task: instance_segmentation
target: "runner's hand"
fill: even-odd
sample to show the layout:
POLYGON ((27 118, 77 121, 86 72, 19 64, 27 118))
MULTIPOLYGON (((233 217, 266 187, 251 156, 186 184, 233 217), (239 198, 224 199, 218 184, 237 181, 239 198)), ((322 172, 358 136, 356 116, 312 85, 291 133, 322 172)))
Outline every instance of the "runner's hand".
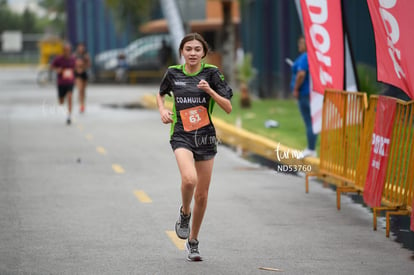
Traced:
POLYGON ((197 86, 197 88, 198 88, 208 93, 209 93, 210 89, 210 87, 207 81, 203 80, 200 80, 200 81, 197 86))
POLYGON ((172 117, 173 113, 170 110, 164 109, 160 112, 161 115, 161 119, 164 124, 172 123, 173 121, 172 117))
POLYGON ((293 93, 294 98, 299 99, 299 90, 295 89, 294 88, 293 93))

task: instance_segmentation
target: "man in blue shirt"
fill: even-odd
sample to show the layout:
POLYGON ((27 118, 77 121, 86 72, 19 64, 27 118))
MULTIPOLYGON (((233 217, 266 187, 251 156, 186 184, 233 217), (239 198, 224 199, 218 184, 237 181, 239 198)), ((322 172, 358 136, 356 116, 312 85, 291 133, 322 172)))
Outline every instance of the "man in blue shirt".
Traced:
POLYGON ((309 69, 305 38, 302 35, 298 40, 298 50, 300 54, 296 59, 292 66, 292 77, 290 87, 292 91, 293 95, 298 101, 299 108, 306 127, 307 142, 308 144, 307 148, 303 152, 303 156, 306 157, 310 156, 312 157, 316 157, 316 151, 315 151, 317 135, 313 133, 312 125, 312 121, 310 107, 310 92, 309 73, 309 69))

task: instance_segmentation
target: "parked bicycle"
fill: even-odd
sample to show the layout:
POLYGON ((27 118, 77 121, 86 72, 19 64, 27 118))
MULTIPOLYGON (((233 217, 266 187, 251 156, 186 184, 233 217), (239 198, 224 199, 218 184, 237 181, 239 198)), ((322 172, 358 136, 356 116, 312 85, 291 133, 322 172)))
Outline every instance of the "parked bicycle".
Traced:
POLYGON ((56 74, 52 69, 49 64, 45 65, 40 65, 38 66, 36 80, 38 85, 42 86, 55 83, 56 79, 56 74))

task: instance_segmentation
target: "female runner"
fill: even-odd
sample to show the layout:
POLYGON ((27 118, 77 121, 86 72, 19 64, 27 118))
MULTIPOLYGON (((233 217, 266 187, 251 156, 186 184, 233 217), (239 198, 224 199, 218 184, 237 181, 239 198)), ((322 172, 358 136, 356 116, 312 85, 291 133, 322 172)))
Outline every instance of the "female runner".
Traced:
POLYGON ((233 92, 216 66, 204 63, 203 58, 208 54, 208 45, 202 36, 197 33, 192 33, 185 36, 182 40, 179 47, 179 55, 184 57, 185 63, 181 65, 169 66, 160 84, 160 90, 157 96, 157 102, 162 122, 166 124, 171 123, 170 143, 174 152, 181 176, 181 191, 182 203, 179 216, 175 228, 178 238, 186 239, 187 259, 191 261, 202 261, 198 246, 198 237, 206 207, 215 154, 217 153, 217 140, 214 126, 211 120, 211 114, 215 103, 227 113, 232 111, 231 99, 233 92), (174 107, 172 111, 165 108, 164 99, 166 94, 171 95, 172 91, 174 98, 174 107), (191 211, 191 204, 194 196, 194 205, 191 211), (192 217, 191 230, 190 229, 190 221, 192 217))

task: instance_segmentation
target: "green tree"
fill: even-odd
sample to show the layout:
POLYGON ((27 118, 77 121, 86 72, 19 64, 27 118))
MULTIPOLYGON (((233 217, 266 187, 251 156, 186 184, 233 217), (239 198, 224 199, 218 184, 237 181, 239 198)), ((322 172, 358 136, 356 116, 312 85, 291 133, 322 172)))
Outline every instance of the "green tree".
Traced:
POLYGON ((55 12, 61 15, 65 13, 65 1, 63 0, 39 0, 38 2, 39 6, 43 7, 45 9, 50 13, 51 12, 55 12))
POLYGON ((24 33, 34 33, 38 32, 36 21, 37 21, 37 16, 27 8, 26 8, 23 13, 21 19, 21 26, 20 30, 24 33))
POLYGON ((38 24, 43 28, 56 33, 61 36, 63 36, 65 29, 65 23, 66 9, 65 0, 38 0, 38 4, 46 10, 47 14, 46 18, 39 21, 38 24))
POLYGON ((6 30, 19 30, 21 27, 21 16, 11 11, 8 7, 8 6, 1 3, 0 8, 0 33, 1 33, 6 30))

